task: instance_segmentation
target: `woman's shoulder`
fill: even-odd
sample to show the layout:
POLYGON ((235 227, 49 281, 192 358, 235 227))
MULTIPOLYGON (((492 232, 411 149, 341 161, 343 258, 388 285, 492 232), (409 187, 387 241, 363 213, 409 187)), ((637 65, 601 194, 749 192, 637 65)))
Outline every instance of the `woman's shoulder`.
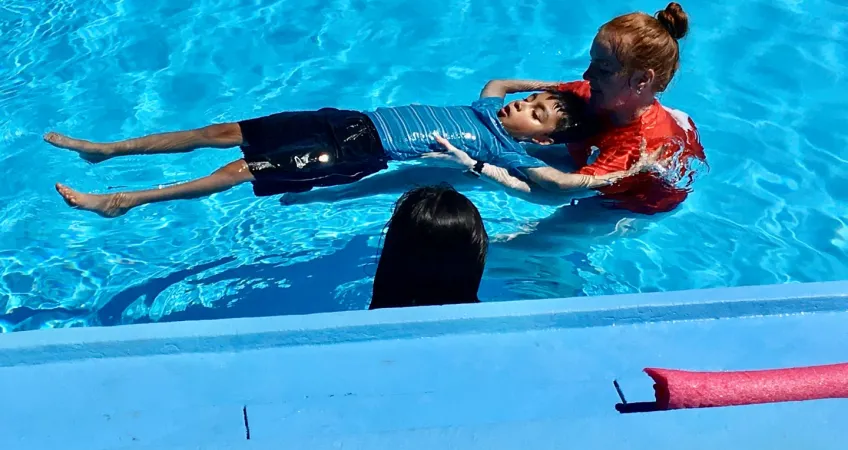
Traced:
POLYGON ((684 111, 663 105, 658 101, 654 103, 653 107, 656 108, 657 114, 654 120, 659 124, 667 125, 674 128, 678 128, 681 132, 697 132, 697 128, 694 121, 690 115, 684 111))
POLYGON ((642 129, 649 130, 650 136, 645 136, 649 141, 653 138, 658 140, 679 139, 685 143, 685 147, 701 159, 705 158, 703 147, 700 141, 700 137, 698 129, 694 121, 690 115, 684 111, 666 106, 661 104, 658 101, 653 104, 654 113, 644 118, 652 123, 646 123, 643 125, 649 125, 642 129))

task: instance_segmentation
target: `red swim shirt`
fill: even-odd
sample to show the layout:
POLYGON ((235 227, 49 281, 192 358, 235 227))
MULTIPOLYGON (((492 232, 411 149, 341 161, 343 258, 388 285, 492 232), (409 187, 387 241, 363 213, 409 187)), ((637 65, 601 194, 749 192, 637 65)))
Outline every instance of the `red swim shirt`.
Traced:
MULTIPOLYGON (((611 206, 645 214, 651 214, 673 210, 688 196, 695 172, 691 166, 694 161, 706 162, 703 146, 701 145, 697 129, 691 118, 685 113, 665 107, 656 100, 637 121, 622 127, 603 126, 599 132, 585 139, 567 145, 569 153, 579 167, 578 173, 590 175, 601 175, 630 168, 639 159, 641 139, 645 137, 648 151, 653 150, 666 143, 670 144, 663 157, 672 158, 671 181, 648 171, 626 179, 613 186, 599 189, 602 198, 611 201, 611 206), (596 160, 588 165, 594 146, 598 152, 596 160)), ((574 93, 588 102, 591 96, 589 83, 584 80, 559 84, 558 90, 574 93)))

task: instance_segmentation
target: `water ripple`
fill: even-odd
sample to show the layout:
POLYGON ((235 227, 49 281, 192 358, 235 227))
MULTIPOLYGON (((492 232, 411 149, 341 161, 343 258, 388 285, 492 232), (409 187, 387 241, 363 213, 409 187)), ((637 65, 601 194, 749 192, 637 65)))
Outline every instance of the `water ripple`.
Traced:
MULTIPOLYGON (((111 140, 288 110, 334 106, 353 109, 412 103, 463 104, 473 101, 486 79, 500 77, 577 80, 586 66, 592 34, 611 15, 635 9, 652 11, 657 5, 646 1, 585 3, 454 0, 423 2, 344 0, 294 2, 278 0, 74 0, 38 1, 6 0, 0 7, 0 118, 0 331, 359 309, 367 305, 379 235, 397 197, 409 184, 376 182, 382 193, 338 202, 281 207, 275 198, 254 199, 246 186, 204 200, 147 206, 111 222, 66 208, 51 187, 57 180, 88 191, 146 188, 205 175, 240 155, 235 151, 207 150, 191 154, 128 158, 92 166, 39 140, 51 128, 96 140, 111 140)), ((451 180, 479 206, 494 242, 481 294, 488 301, 842 279, 848 277, 848 192, 845 79, 847 7, 834 1, 740 3, 725 1, 686 4, 693 21, 692 35, 684 41, 682 68, 662 102, 689 113, 698 123, 712 168, 679 211, 660 217, 631 217, 596 208, 591 202, 560 208, 534 206, 456 177, 451 180)))

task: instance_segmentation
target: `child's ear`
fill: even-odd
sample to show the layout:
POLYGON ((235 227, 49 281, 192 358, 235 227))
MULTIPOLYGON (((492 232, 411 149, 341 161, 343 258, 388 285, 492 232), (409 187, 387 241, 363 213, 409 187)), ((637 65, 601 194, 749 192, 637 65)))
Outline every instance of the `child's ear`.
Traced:
POLYGON ((536 137, 531 140, 535 143, 535 144, 544 146, 553 144, 555 142, 554 141, 551 137, 547 136, 542 136, 540 137, 536 137))

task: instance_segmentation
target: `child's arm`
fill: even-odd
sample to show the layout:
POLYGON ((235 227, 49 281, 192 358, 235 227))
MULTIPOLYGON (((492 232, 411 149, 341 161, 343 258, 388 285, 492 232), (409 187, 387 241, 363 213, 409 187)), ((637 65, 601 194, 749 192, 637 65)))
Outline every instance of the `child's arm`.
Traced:
POLYGON ((487 83, 481 93, 480 98, 495 97, 503 98, 508 94, 523 92, 529 92, 547 90, 555 90, 560 83, 554 82, 531 80, 518 80, 504 79, 502 80, 492 80, 487 83))
MULTIPOLYGON (((509 193, 529 200, 528 196, 537 197, 541 190, 549 194, 573 194, 577 191, 590 190, 611 185, 623 178, 634 175, 644 170, 656 161, 663 148, 650 154, 645 149, 645 142, 643 138, 642 147, 642 158, 628 170, 614 172, 603 175, 588 175, 563 172, 551 167, 527 168, 531 184, 512 175, 505 169, 484 162, 481 172, 481 177, 491 182, 496 183, 506 188, 509 193)), ((477 162, 466 153, 458 149, 440 136, 434 137, 446 150, 442 152, 426 154, 424 157, 446 160, 471 170, 477 162)))
MULTIPOLYGON (((512 175, 505 169, 485 162, 480 173, 480 178, 506 192, 512 196, 517 197, 529 202, 540 204, 560 205, 571 201, 573 197, 574 192, 567 193, 563 192, 553 192, 539 188, 533 184, 512 175)), ((477 162, 469 157, 468 161, 461 163, 462 167, 471 170, 477 162)))
MULTIPOLYGON (((585 194, 578 195, 580 190, 576 188, 568 191, 563 190, 553 191, 542 189, 533 183, 529 183, 510 174, 508 170, 488 163, 483 163, 480 178, 499 187, 510 195, 516 197, 521 198, 532 203, 558 205, 570 202, 572 199, 585 196, 585 194)), ((471 163, 471 168, 475 165, 471 163)))
MULTIPOLYGON (((510 194, 534 203, 559 204, 570 200, 577 191, 596 188, 609 185, 616 181, 624 176, 624 171, 601 176, 592 176, 575 174, 567 181, 560 180, 559 188, 555 190, 551 189, 543 189, 539 186, 511 175, 508 170, 488 163, 483 163, 480 175, 484 180, 498 185, 503 188, 510 194), (566 187, 567 182, 571 184, 566 187)), ((442 160, 469 170, 474 168, 477 162, 466 153, 458 149, 440 136, 435 136, 436 141, 445 148, 445 152, 428 153, 422 157, 442 160)), ((557 169, 547 168, 555 171, 557 169)))
MULTIPOLYGON (((554 176, 546 175, 553 179, 547 183, 555 183, 556 189, 549 189, 553 186, 546 186, 548 190, 557 193, 572 193, 577 190, 595 189, 613 184, 625 176, 632 175, 631 171, 620 171, 598 176, 568 173, 563 172, 551 167, 527 169, 546 174, 553 172, 554 176)), ((484 178, 515 190, 527 193, 537 193, 539 186, 534 191, 531 184, 513 176, 505 169, 484 162, 481 174, 484 178)), ((469 168, 473 168, 476 161, 472 161, 469 168)))
POLYGON ((626 176, 631 175, 630 171, 620 171, 598 176, 563 172, 551 167, 527 168, 526 170, 530 179, 544 189, 555 192, 559 192, 586 189, 595 189, 613 184, 613 183, 626 176))

